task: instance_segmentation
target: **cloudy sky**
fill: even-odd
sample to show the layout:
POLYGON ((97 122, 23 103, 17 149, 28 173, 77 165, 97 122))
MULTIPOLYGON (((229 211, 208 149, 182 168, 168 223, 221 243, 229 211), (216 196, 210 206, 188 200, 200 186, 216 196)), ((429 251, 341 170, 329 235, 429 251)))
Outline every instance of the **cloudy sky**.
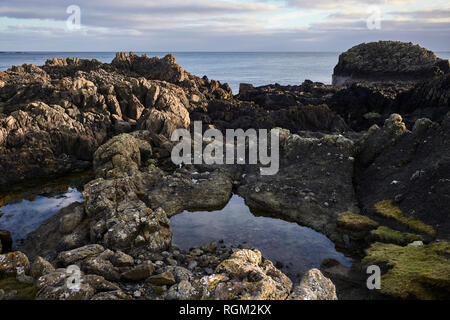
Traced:
POLYGON ((0 51, 25 51, 29 50, 48 51, 243 51, 343 51, 358 43, 380 40, 397 40, 414 42, 435 51, 450 51, 450 1, 403 0, 188 0, 15 0, 0 0, 0 51), (76 11, 66 12, 71 4, 80 7, 80 27, 76 28, 76 11))

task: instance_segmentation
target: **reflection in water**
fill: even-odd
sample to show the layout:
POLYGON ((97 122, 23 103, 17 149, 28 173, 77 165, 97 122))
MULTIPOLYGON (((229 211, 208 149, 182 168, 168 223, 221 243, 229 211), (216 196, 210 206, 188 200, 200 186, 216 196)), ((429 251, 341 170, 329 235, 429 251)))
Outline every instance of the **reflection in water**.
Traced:
POLYGON ((334 243, 325 236, 309 228, 303 227, 295 223, 288 222, 278 219, 254 216, 246 205, 244 199, 238 196, 234 195, 226 207, 220 211, 208 212, 185 212, 171 218, 173 230, 173 243, 182 249, 187 250, 193 247, 198 247, 209 242, 223 240, 226 245, 236 246, 243 244, 247 247, 254 247, 261 251, 264 257, 274 262, 280 262, 285 266, 281 269, 293 280, 297 280, 297 274, 303 274, 313 268, 319 268, 324 258, 334 258, 346 266, 351 266, 351 259, 336 251, 334 243))
POLYGON ((68 187, 67 191, 61 194, 45 197, 47 196, 38 196, 28 197, 27 200, 23 199, 12 199, 7 203, 11 203, 0 208, 3 214, 0 218, 0 229, 10 231, 13 239, 13 246, 16 244, 17 240, 24 239, 30 233, 34 231, 46 220, 63 208, 77 201, 82 201, 82 197, 80 192, 76 188, 68 187))

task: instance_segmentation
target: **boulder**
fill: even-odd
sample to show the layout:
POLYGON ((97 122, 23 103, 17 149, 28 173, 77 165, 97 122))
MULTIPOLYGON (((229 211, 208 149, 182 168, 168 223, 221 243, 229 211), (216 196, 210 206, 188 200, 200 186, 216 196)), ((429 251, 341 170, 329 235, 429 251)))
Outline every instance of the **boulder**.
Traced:
POLYGON ((30 269, 30 264, 27 256, 23 252, 15 251, 17 252, 12 252, 0 255, 0 275, 14 275, 14 276, 28 273, 30 269))
POLYGON ((160 286, 166 285, 171 286, 175 284, 176 282, 174 276, 171 272, 165 272, 160 274, 154 275, 148 278, 146 281, 147 282, 153 285, 160 286))
POLYGON ((41 257, 37 256, 31 265, 30 275, 34 278, 38 278, 44 275, 51 273, 55 271, 55 269, 52 264, 41 257))
POLYGON ((288 298, 288 300, 338 300, 335 286, 330 279, 326 278, 320 271, 316 269, 312 269, 305 274, 302 279, 299 285, 295 287, 293 291, 288 298))
POLYGON ((287 298, 292 288, 292 283, 290 279, 280 271, 273 266, 272 262, 267 260, 263 262, 260 251, 243 250, 233 253, 230 258, 219 264, 215 271, 215 274, 202 278, 201 282, 203 290, 202 299, 234 300, 238 299, 253 300, 283 300, 287 298))
POLYGON ((121 276, 124 280, 135 281, 140 281, 144 280, 148 278, 152 275, 154 271, 154 267, 151 261, 147 261, 147 262, 141 264, 122 274, 121 276))

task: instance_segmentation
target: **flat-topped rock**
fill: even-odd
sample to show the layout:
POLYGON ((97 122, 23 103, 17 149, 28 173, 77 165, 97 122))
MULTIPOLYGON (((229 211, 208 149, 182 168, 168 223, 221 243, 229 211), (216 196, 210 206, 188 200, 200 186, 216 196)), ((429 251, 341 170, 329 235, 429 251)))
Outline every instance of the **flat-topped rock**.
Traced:
POLYGON ((444 60, 437 57, 433 52, 414 44, 396 41, 378 41, 380 42, 365 43, 355 46, 339 56, 339 62, 334 70, 333 79, 333 85, 343 85, 358 82, 416 82, 421 80, 433 78, 435 76, 445 74, 449 72, 449 64, 448 60, 444 60))

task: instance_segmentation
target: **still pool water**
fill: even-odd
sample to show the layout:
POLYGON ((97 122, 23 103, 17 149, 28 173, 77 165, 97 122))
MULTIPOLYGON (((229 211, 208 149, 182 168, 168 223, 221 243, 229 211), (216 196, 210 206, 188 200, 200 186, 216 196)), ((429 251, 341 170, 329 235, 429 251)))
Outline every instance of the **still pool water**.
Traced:
POLYGON ((14 246, 18 240, 25 239, 28 234, 36 230, 41 224, 60 210, 77 201, 83 201, 81 194, 76 188, 68 187, 67 191, 57 195, 47 196, 40 196, 33 195, 27 199, 12 199, 7 202, 14 202, 1 207, 0 210, 3 214, 0 218, 0 229, 10 231, 13 241, 14 246))
POLYGON ((298 276, 313 268, 319 268, 324 258, 333 258, 349 268, 353 260, 336 251, 334 243, 325 236, 309 228, 300 226, 296 223, 284 221, 279 219, 257 216, 251 213, 243 198, 234 195, 226 207, 220 211, 208 212, 184 212, 171 218, 173 230, 173 243, 184 250, 200 246, 213 241, 224 240, 224 245, 231 246, 243 245, 245 247, 260 249, 264 257, 274 262, 281 262, 283 266, 282 270, 294 281, 298 280, 298 276))

